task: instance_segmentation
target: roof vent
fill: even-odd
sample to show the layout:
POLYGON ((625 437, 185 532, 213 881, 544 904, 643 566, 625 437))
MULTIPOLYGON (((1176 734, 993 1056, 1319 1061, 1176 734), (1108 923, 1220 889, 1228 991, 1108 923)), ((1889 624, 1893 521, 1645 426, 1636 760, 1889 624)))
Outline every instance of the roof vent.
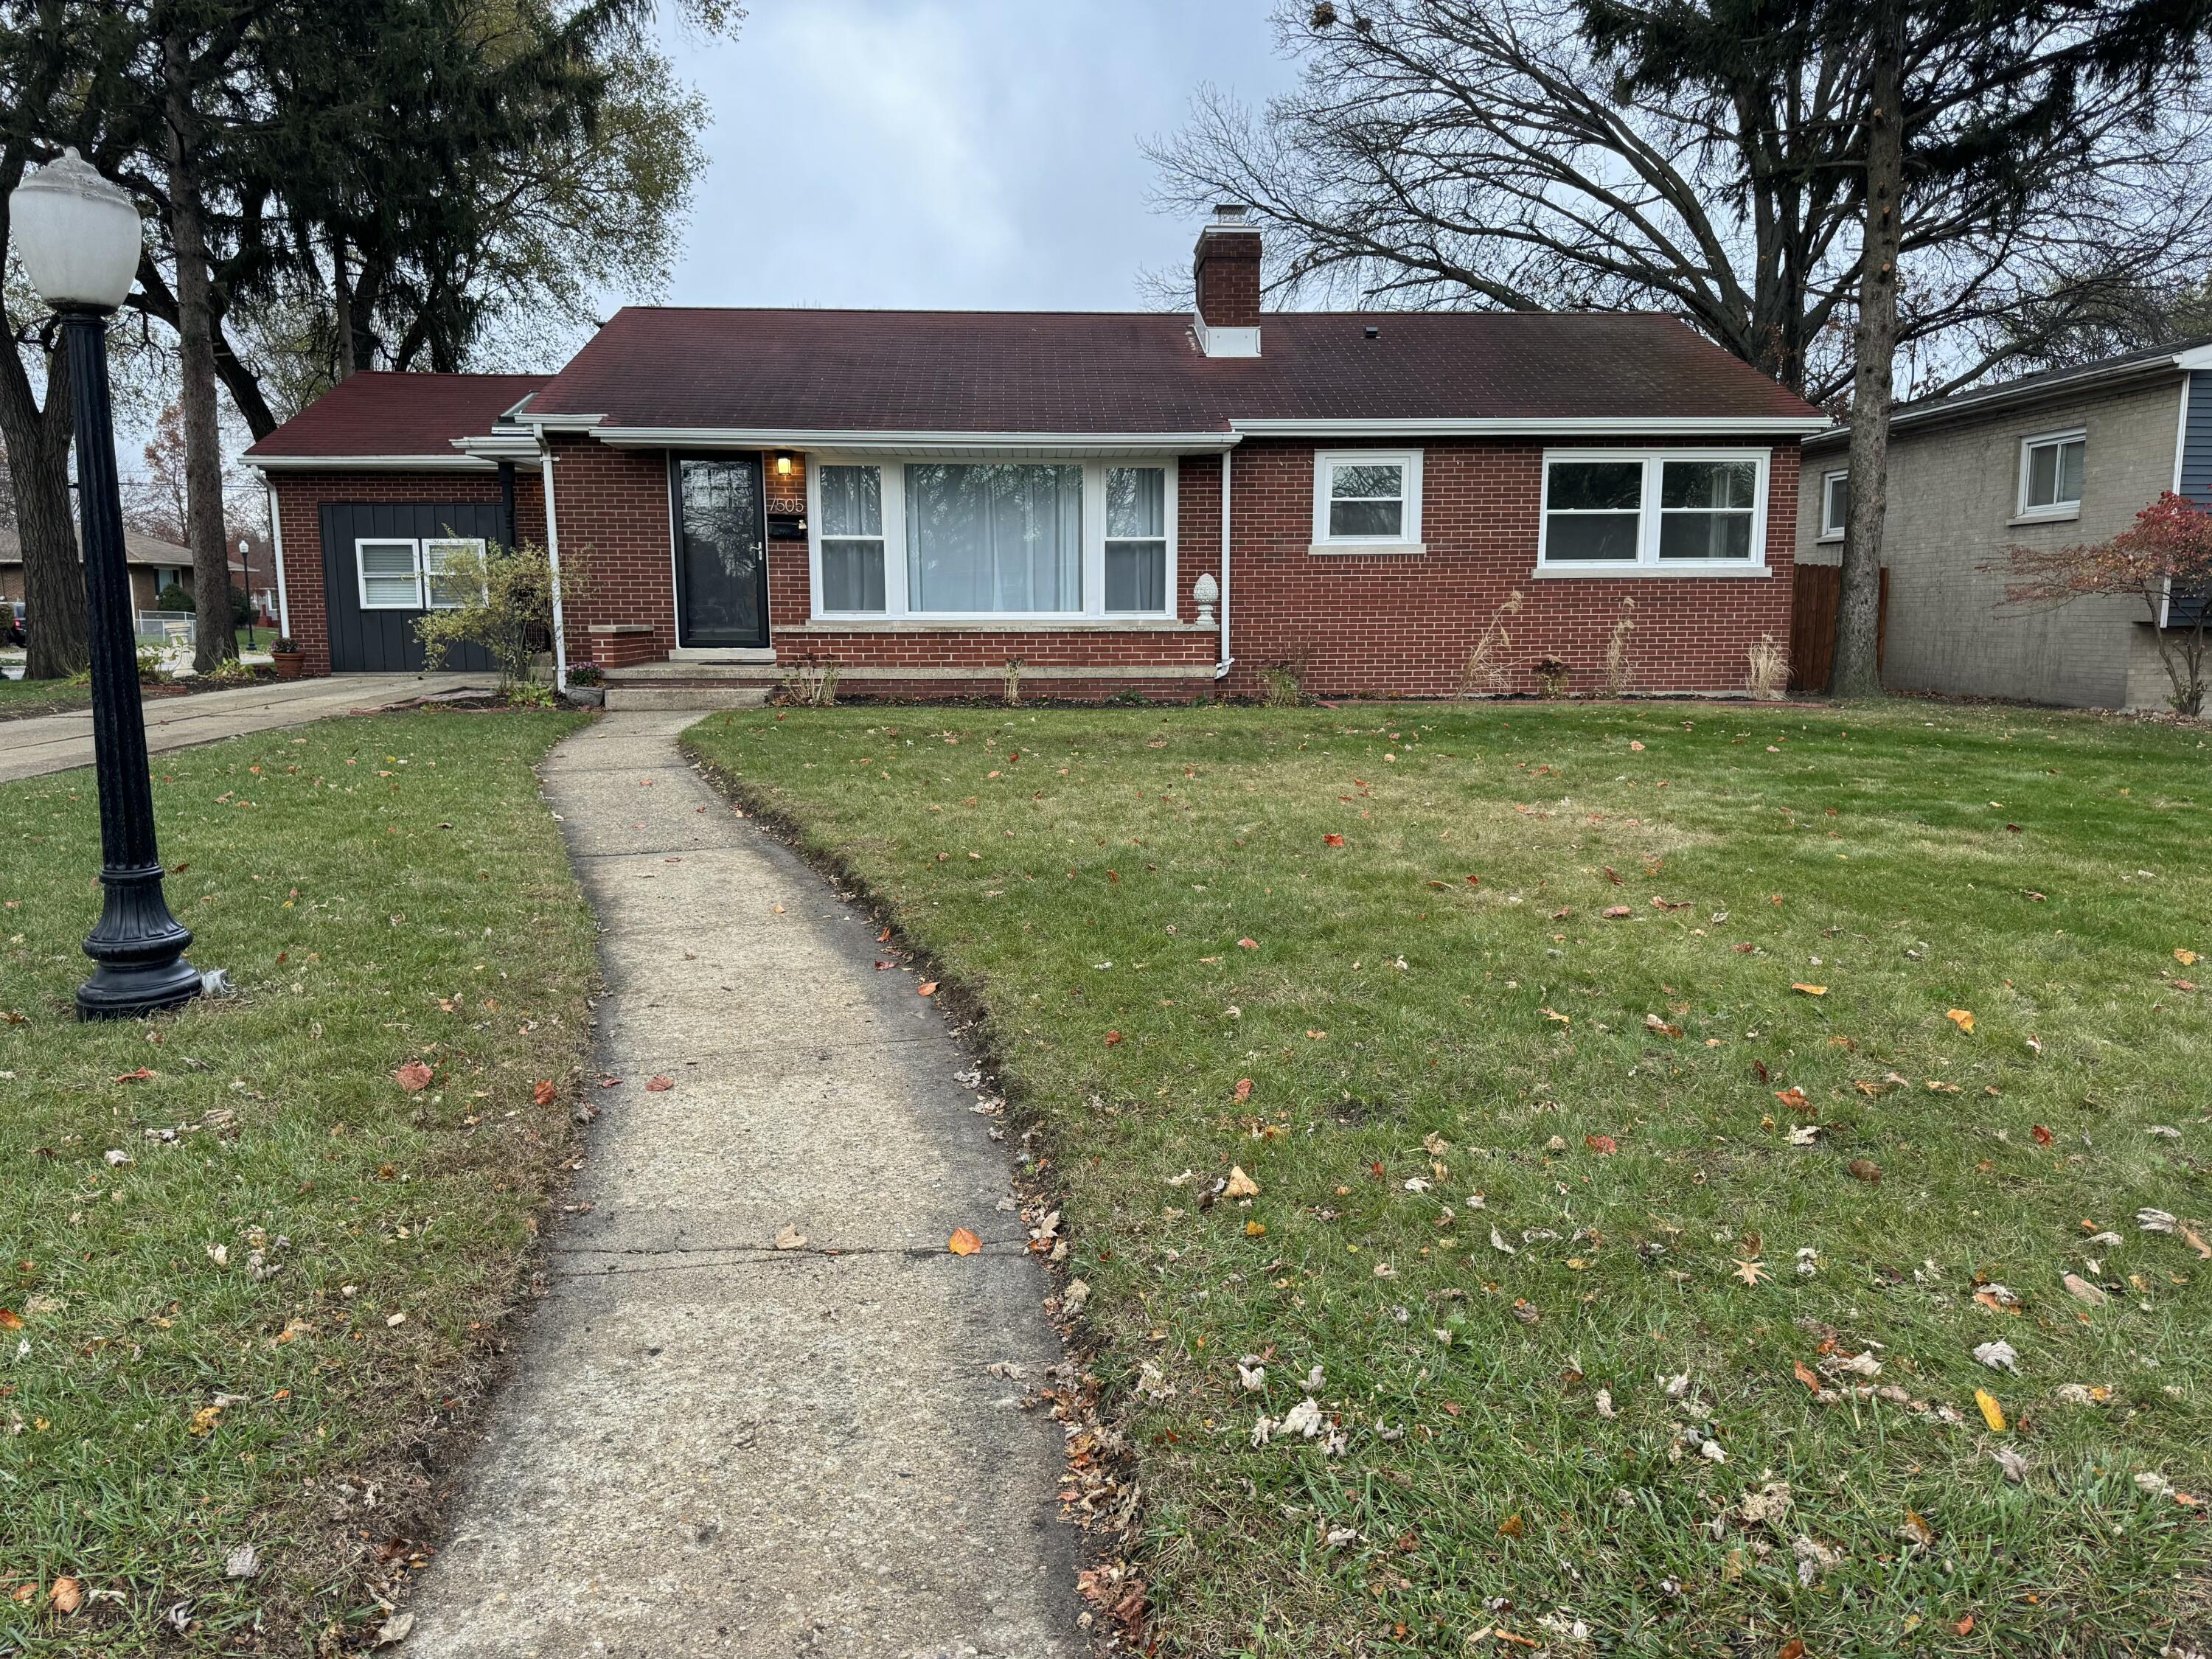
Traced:
POLYGON ((1363 329, 1364 336, 1366 339, 1372 340, 1379 339, 1380 330, 1378 325, 1368 325, 1363 329))

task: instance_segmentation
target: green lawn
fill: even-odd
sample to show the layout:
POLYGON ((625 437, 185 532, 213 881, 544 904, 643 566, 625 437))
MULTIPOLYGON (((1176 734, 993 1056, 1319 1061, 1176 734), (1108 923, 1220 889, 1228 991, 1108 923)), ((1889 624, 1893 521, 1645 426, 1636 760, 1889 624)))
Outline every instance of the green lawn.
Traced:
POLYGON ((90 686, 55 680, 28 681, 0 678, 0 721, 87 707, 90 700, 90 686))
POLYGON ((1139 1560, 1165 1651, 1211 1655, 1573 1652, 1578 1620, 1598 1651, 1644 1655, 2118 1654, 2210 1646, 2212 1267, 2185 1233, 2141 1231, 2143 1207, 2212 1237, 2206 996, 2212 957, 2211 757, 2201 729, 1899 702, 1875 711, 1686 705, 1066 712, 885 709, 732 713, 694 728, 696 750, 881 897, 905 936, 969 996, 1063 1205, 1109 1393, 1127 1413, 1146 1502, 1139 1560), (1305 1378, 1318 1366, 1320 1423, 1304 1438, 1305 1378), (1998 1340, 2017 1353, 2015 1375, 1974 1356, 1998 1340), (1211 1194, 1238 1167, 1260 1190, 1211 1194))
POLYGON ((330 722, 156 757, 156 796, 171 905, 196 933, 195 963, 228 969, 240 994, 147 1023, 78 1025, 70 1000, 87 966, 77 944, 96 915, 96 799, 84 771, 0 787, 0 1653, 316 1652, 319 1636, 373 1634, 382 1617, 369 1591, 409 1569, 429 1520, 421 1457, 493 1376, 532 1234, 574 1152, 574 1072, 586 1048, 593 929, 529 768, 573 717, 424 714, 330 722), (392 1073, 419 1057, 434 1079, 410 1095, 392 1073), (255 1551, 251 1577, 227 1575, 234 1552, 255 1551), (182 1604, 190 1620, 181 1635, 163 1623, 182 1604))

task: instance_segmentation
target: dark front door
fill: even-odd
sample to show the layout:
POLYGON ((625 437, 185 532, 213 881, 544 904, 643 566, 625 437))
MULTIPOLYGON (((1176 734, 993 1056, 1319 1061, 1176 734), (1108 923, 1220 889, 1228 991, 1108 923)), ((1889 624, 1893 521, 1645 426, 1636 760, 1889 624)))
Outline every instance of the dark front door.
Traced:
POLYGON ((676 566, 678 644, 687 647, 765 647, 769 643, 763 487, 760 457, 746 455, 674 458, 672 484, 676 503, 676 566))
MULTIPOLYGON (((507 533, 498 502, 325 502, 319 509, 325 605, 333 672, 421 672, 425 666, 425 653, 414 624, 427 611, 426 545, 456 539, 501 543, 507 533)), ((445 668, 474 672, 491 669, 493 661, 483 648, 470 644, 449 654, 445 668)))

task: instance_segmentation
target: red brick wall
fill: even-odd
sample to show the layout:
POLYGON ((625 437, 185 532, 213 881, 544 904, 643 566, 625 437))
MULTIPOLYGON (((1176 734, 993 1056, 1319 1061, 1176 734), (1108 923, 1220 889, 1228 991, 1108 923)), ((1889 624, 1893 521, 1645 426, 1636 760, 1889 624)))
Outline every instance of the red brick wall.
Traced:
MULTIPOLYGON (((291 634, 307 657, 302 672, 313 676, 331 672, 319 509, 326 502, 497 501, 501 486, 496 471, 336 471, 315 473, 278 472, 273 475, 283 555, 284 581, 291 634)), ((542 543, 544 534, 541 482, 535 465, 519 465, 516 483, 516 535, 521 543, 542 543)))
MULTIPOLYGON (((1474 644, 1510 592, 1522 593, 1521 613, 1508 619, 1511 690, 1534 691, 1534 661, 1553 653, 1569 662, 1573 690, 1600 690, 1605 644, 1626 599, 1635 601, 1629 658, 1634 689, 1648 691, 1730 691, 1743 687, 1747 649, 1766 634, 1788 641, 1798 470, 1794 446, 1774 448, 1768 481, 1765 577, 1534 578, 1543 441, 1454 440, 1424 442, 1423 556, 1312 555, 1313 442, 1251 441, 1233 452, 1232 672, 1220 688, 1233 696, 1257 693, 1262 669, 1291 662, 1317 695, 1440 696, 1458 693, 1474 644)), ((593 660, 592 623, 644 623, 654 629, 646 658, 664 657, 675 638, 666 457, 661 452, 617 450, 585 437, 556 439, 559 532, 564 562, 586 573, 565 610, 571 661, 593 660)), ((808 552, 803 540, 769 545, 770 629, 781 666, 814 659, 848 666, 997 668, 1018 654, 1033 666, 1182 666, 1215 659, 1218 632, 1162 629, 809 631, 808 552)), ((315 672, 327 672, 317 508, 322 501, 496 499, 495 474, 338 473, 279 478, 292 623, 315 672)), ((1183 459, 1178 469, 1176 614, 1187 623, 1196 617, 1190 589, 1201 571, 1218 574, 1219 459, 1204 454, 1183 459)), ((519 469, 518 532, 527 540, 544 537, 536 469, 519 469)), ((804 497, 804 457, 787 480, 766 475, 772 501, 804 497)), ((1212 683, 1173 679, 1184 694, 1212 683)))
MULTIPOLYGON (((1529 665, 1552 653, 1570 663, 1573 691, 1601 690, 1604 646, 1626 599, 1635 601, 1629 657, 1634 689, 1647 691, 1728 691, 1744 686, 1748 648, 1767 633, 1786 646, 1790 613, 1798 469, 1795 446, 1776 447, 1769 469, 1765 577, 1534 578, 1544 441, 1451 440, 1423 441, 1423 556, 1312 555, 1315 444, 1291 441, 1249 441, 1233 452, 1231 696, 1256 693, 1263 668, 1297 664, 1307 690, 1323 696, 1449 696, 1460 691, 1468 655, 1498 607, 1516 589, 1523 595, 1519 616, 1507 618, 1514 691, 1538 689, 1529 665)), ((1577 438, 1576 448, 1605 447, 1577 438)))

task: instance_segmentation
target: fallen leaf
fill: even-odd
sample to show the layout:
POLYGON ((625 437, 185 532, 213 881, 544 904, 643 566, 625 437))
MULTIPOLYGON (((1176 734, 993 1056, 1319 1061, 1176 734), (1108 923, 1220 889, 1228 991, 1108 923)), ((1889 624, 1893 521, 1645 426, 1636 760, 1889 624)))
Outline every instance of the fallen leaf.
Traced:
POLYGON ((49 1592, 51 1603, 55 1610, 64 1614, 73 1613, 80 1607, 84 1598, 81 1581, 70 1577, 58 1577, 53 1583, 49 1592))
POLYGON ((2052 1132, 2045 1126, 2039 1124, 2031 1126, 2031 1133, 2033 1139, 2039 1145, 2047 1146, 2053 1143, 2054 1138, 2052 1132))
POLYGON ((1243 1230, 1245 1236, 1249 1237, 1257 1237, 1264 1235, 1267 1230, 1265 1224, 1255 1220, 1248 1220, 1243 1230))
POLYGON ((1240 1167, 1233 1165, 1224 1189, 1224 1196, 1233 1199, 1253 1197, 1258 1195, 1261 1191, 1260 1185, 1240 1167))
POLYGON ((225 1409, 222 1404, 212 1404, 196 1409, 188 1425, 188 1433, 197 1437, 207 1436, 217 1425, 225 1409))
POLYGON ((1256 941, 1249 938, 1240 938, 1237 942, 1239 948, 1249 950, 1255 950, 1259 948, 1256 941))
POLYGON ((380 1629, 374 1644, 380 1647, 397 1644, 405 1639, 411 1632, 416 1622, 416 1614, 409 1611, 394 1613, 380 1629))
POLYGON ((2193 966, 2199 959, 2197 953, 2184 948, 2176 948, 2172 953, 2174 959, 2184 966, 2193 966))
POLYGON ((1816 1395, 1820 1392, 1822 1385, 1816 1373, 1801 1360, 1795 1360, 1793 1364, 1793 1374, 1797 1381, 1808 1388, 1810 1392, 1816 1395))
POLYGON ((2072 1273, 2063 1275, 2062 1282, 2066 1289, 2075 1299, 2093 1307, 2105 1305, 2109 1299, 2107 1293, 2099 1286, 2072 1273))
POLYGON ((1606 908, 1601 913, 1602 918, 1617 920, 1627 918, 1632 915, 1631 908, 1624 905, 1617 905, 1606 908))
POLYGON ((937 981, 922 981, 917 988, 917 995, 926 998, 933 996, 939 988, 937 981))
POLYGON ((1522 1516, 1517 1513, 1508 1516, 1497 1528, 1498 1535, 1517 1539, 1525 1535, 1525 1525, 1522 1516))
POLYGON ((418 1059, 407 1061, 392 1073, 395 1081, 407 1092, 417 1092, 427 1087, 433 1079, 433 1073, 429 1066, 418 1059))
POLYGON ((1804 1642, 1799 1638, 1792 1638, 1778 1650, 1776 1659, 1803 1659, 1807 1650, 1804 1642))
POLYGON ((0 1329, 19 1331, 24 1328, 25 1322, 21 1316, 9 1309, 0 1307, 0 1329))
POLYGON ((536 1084, 532 1092, 532 1101, 534 1104, 542 1107, 550 1104, 555 1097, 555 1085, 550 1080, 542 1080, 536 1084))
POLYGON ((1328 833, 1324 836, 1324 845, 1333 848, 1342 848, 1346 844, 1344 836, 1335 833, 1328 833))
POLYGON ((1809 1112, 1811 1109, 1809 1101, 1801 1087, 1793 1085, 1790 1088, 1775 1093, 1776 1098, 1795 1112, 1809 1112))
POLYGON ((1122 1033, 1116 1030, 1108 1031, 1104 1039, 1105 1046, 1111 1047, 1119 1045, 1123 1040, 1122 1033))
POLYGON ((1846 1164, 1847 1171, 1855 1178, 1871 1184, 1878 1184, 1882 1177, 1882 1171, 1879 1165, 1865 1158, 1854 1158, 1846 1164))
POLYGON ((1951 1626, 1955 1634, 1963 1637, 1971 1633, 1975 1627, 1976 1622, 1974 1615, 1967 1613, 1954 1623, 1951 1626))
POLYGON ((1998 1340, 1978 1345, 1972 1351, 1976 1360, 1990 1369, 2017 1374, 2018 1353, 2008 1342, 1998 1340))
POLYGON ((1911 1541, 1924 1547, 1932 1546, 1936 1540, 1933 1528, 1923 1516, 1915 1511, 1907 1510, 1902 1525, 1899 1529, 1900 1534, 1911 1541))
POLYGON ((789 1250, 802 1248, 808 1243, 807 1237, 793 1224, 787 1224, 775 1236, 774 1247, 779 1250, 789 1250))
POLYGON ((1656 1014, 1647 1014, 1644 1023, 1645 1028, 1656 1034, 1679 1039, 1683 1034, 1683 1028, 1678 1024, 1669 1024, 1656 1014))
POLYGON ((1585 1135, 1585 1146, 1600 1156, 1612 1155, 1617 1152, 1617 1144, 1613 1138, 1607 1135, 1593 1133, 1585 1135))
POLYGON ((647 1092, 665 1092, 672 1090, 675 1085, 671 1079, 664 1075, 656 1075, 648 1080, 645 1086, 647 1092))
POLYGON ((947 1249, 952 1255, 965 1256, 978 1253, 981 1248, 981 1241, 970 1231, 963 1227, 956 1229, 950 1237, 947 1249))
POLYGON ((1790 988, 1794 991, 1811 996, 1818 997, 1826 995, 1827 988, 1826 986, 1801 982, 1793 982, 1790 988))
POLYGON ((1234 1098, 1240 1103, 1249 1101, 1253 1090, 1253 1080, 1249 1078, 1240 1079, 1235 1087, 1234 1098))
POLYGON ((1756 1286, 1764 1279, 1771 1278, 1771 1271, 1761 1263, 1755 1261, 1740 1260, 1735 1262, 1733 1275, 1748 1285, 1756 1286))
POLYGON ((1970 1034, 1974 1030, 1975 1017, 1971 1011, 1954 1008, 1948 1011, 1946 1017, 1960 1028, 1962 1032, 1970 1034))
POLYGON ((1975 1401, 1987 1425, 1992 1432, 2004 1432, 2008 1425, 1998 1400, 1987 1390, 1978 1389, 1975 1392, 1975 1401))
POLYGON ((134 1070, 116 1076, 113 1080, 118 1083, 135 1082, 150 1080, 158 1076, 157 1073, 147 1067, 142 1066, 134 1070))

